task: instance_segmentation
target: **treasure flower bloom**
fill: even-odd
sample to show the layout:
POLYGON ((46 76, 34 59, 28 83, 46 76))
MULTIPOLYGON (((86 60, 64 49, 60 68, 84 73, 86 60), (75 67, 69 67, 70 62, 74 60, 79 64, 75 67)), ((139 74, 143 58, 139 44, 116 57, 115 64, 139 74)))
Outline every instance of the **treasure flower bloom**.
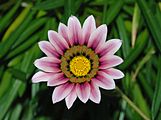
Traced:
POLYGON ((101 97, 99 87, 108 90, 115 89, 115 84, 114 79, 119 79, 124 77, 124 75, 119 69, 112 68, 122 63, 123 61, 119 56, 114 55, 121 45, 122 41, 118 39, 111 39, 106 42, 107 30, 107 26, 104 24, 96 28, 95 18, 91 14, 85 21, 82 28, 79 20, 75 16, 71 16, 68 20, 67 26, 62 23, 60 23, 58 28, 58 32, 51 30, 48 31, 48 37, 49 41, 43 41, 39 42, 39 46, 41 50, 45 53, 47 57, 44 57, 36 60, 34 63, 37 68, 41 70, 35 74, 32 78, 33 83, 43 82, 47 82, 47 86, 55 86, 55 88, 52 95, 52 99, 53 103, 56 103, 64 99, 65 99, 66 105, 68 109, 72 106, 77 97, 85 104, 89 99, 96 103, 100 103, 101 97))

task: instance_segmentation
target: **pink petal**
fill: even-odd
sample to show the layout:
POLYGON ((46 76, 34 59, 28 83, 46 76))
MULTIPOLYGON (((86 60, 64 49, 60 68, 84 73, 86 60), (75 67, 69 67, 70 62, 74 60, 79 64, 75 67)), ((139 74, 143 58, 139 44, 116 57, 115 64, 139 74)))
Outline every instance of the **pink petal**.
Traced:
POLYGON ((76 92, 75 85, 72 90, 69 94, 65 99, 67 108, 70 109, 72 106, 77 97, 76 92))
POLYGON ((49 40, 52 44, 54 47, 58 52, 59 53, 62 55, 63 55, 63 52, 64 50, 69 48, 69 46, 65 39, 59 34, 57 32, 50 30, 49 29, 48 34, 49 40))
POLYGON ((90 86, 88 82, 81 84, 78 83, 76 86, 76 90, 78 98, 84 103, 86 103, 89 98, 90 94, 90 86))
POLYGON ((98 86, 104 89, 110 90, 115 88, 115 83, 113 79, 107 74, 104 72, 100 71, 99 70, 98 75, 97 77, 92 79, 93 82, 98 86))
POLYGON ((49 86, 55 86, 65 83, 69 80, 69 78, 65 78, 63 73, 56 73, 58 74, 54 74, 49 80, 47 84, 49 86))
POLYGON ((62 35, 69 45, 72 46, 74 42, 75 41, 72 41, 71 37, 71 33, 68 28, 67 26, 62 23, 59 24, 58 32, 61 36, 62 35))
POLYGON ((91 48, 96 49, 99 45, 103 45, 105 42, 107 34, 107 26, 105 24, 100 26, 93 32, 92 33, 89 39, 87 46, 90 48, 93 47, 91 48))
POLYGON ((81 43, 82 37, 82 32, 81 25, 79 21, 75 16, 71 16, 68 20, 68 25, 69 31, 70 31, 72 36, 71 40, 75 42, 73 43, 76 44, 81 43))
POLYGON ((98 53, 102 56, 106 54, 112 54, 116 53, 121 46, 122 44, 122 40, 116 39, 110 39, 112 40, 108 40, 105 44, 103 44, 95 50, 96 52, 97 53, 98 53))
POLYGON ((52 77, 53 73, 48 73, 40 71, 38 72, 37 73, 33 75, 32 80, 33 83, 35 83, 47 81, 52 77))
POLYGON ((111 68, 102 70, 103 71, 109 75, 114 79, 120 79, 124 77, 124 74, 119 70, 114 68, 111 68))
POLYGON ((34 63, 36 67, 46 72, 59 72, 60 71, 59 66, 59 65, 61 61, 59 59, 52 57, 45 57, 35 60, 35 61, 34 63))
POLYGON ((113 67, 118 65, 122 63, 123 61, 123 59, 115 55, 106 55, 105 57, 105 55, 99 59, 100 63, 100 67, 98 68, 103 69, 105 69, 113 67))
POLYGON ((48 56, 51 57, 59 57, 59 55, 55 49, 51 44, 50 42, 46 41, 40 41, 39 44, 40 49, 48 56))
POLYGON ((101 98, 101 94, 98 86, 97 86, 92 80, 90 85, 91 87, 90 100, 96 103, 100 103, 101 98))
POLYGON ((89 40, 91 34, 95 29, 96 31, 96 25, 95 20, 93 16, 94 15, 92 15, 88 17, 85 21, 83 25, 83 29, 82 30, 83 34, 83 38, 80 44, 83 45, 83 44, 87 44, 89 40))
POLYGON ((70 83, 66 83, 64 84, 59 86, 55 88, 54 93, 53 91, 52 98, 53 104, 62 100, 70 93, 74 86, 75 85, 70 83))

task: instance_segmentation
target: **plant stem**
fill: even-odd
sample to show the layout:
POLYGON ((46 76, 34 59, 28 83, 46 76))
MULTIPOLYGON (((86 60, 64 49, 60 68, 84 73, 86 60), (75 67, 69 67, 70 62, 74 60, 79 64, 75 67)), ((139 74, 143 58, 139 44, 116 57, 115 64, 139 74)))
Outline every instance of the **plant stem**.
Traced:
POLYGON ((138 67, 137 67, 135 72, 132 77, 132 80, 135 81, 138 74, 140 70, 144 65, 147 61, 148 63, 148 61, 152 56, 155 52, 153 48, 152 47, 149 51, 141 61, 140 63, 139 61, 138 67))
POLYGON ((150 118, 148 118, 136 105, 123 93, 117 86, 116 89, 120 94, 123 99, 137 112, 144 120, 150 120, 150 118))

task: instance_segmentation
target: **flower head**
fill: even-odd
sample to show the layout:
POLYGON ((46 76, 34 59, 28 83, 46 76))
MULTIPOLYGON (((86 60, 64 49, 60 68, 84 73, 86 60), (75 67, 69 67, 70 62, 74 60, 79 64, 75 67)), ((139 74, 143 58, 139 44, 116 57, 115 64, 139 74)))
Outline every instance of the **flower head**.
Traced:
POLYGON ((33 83, 41 82, 46 81, 48 86, 55 86, 52 97, 53 104, 54 103, 58 102, 64 99, 68 108, 69 109, 73 104, 77 97, 85 104, 89 99, 96 103, 100 103, 101 97, 99 87, 108 90, 115 89, 115 84, 114 79, 121 79, 124 75, 119 69, 112 68, 122 63, 123 61, 119 56, 114 55, 121 45, 122 41, 118 39, 111 39, 106 42, 107 30, 107 26, 104 24, 96 28, 95 18, 91 14, 85 21, 82 28, 79 20, 75 16, 71 16, 68 21, 68 25, 67 26, 62 23, 59 24, 58 33, 49 29, 48 34, 49 41, 43 41, 39 42, 39 48, 48 56, 36 60, 34 64, 37 68, 41 70, 34 75, 32 79, 33 83))

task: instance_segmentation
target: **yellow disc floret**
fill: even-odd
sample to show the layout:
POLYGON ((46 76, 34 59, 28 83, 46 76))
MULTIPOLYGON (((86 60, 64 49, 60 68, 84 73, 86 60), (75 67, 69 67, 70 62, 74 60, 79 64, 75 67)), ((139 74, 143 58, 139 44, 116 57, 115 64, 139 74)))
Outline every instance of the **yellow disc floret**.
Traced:
POLYGON ((69 67, 70 65, 70 70, 75 76, 80 77, 87 75, 91 68, 90 59, 89 61, 86 57, 82 56, 75 56, 70 62, 69 67))

